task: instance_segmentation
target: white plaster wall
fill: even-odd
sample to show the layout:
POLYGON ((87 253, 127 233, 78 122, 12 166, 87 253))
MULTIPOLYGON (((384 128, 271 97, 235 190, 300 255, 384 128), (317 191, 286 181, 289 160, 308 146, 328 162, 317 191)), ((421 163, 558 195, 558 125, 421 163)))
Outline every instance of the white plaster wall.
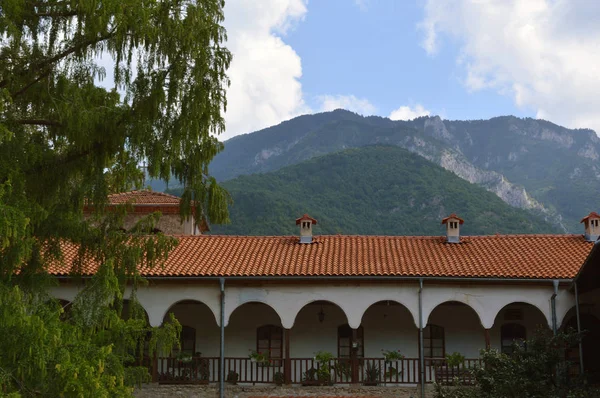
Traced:
MULTIPOLYGON (((347 323, 354 328, 358 328, 367 309, 374 303, 387 300, 398 302, 404 306, 410 314, 414 325, 418 325, 418 282, 404 282, 394 283, 360 283, 300 284, 254 283, 245 285, 226 285, 225 314, 225 325, 228 325, 232 313, 243 304, 250 302, 260 302, 271 306, 279 316, 283 327, 288 329, 293 327, 301 310, 309 303, 319 300, 327 301, 337 304, 347 319, 347 323)), ((457 301, 469 305, 477 314, 483 327, 491 328, 499 311, 508 304, 516 302, 525 302, 537 307, 545 317, 547 325, 551 325, 550 298, 553 292, 552 282, 542 286, 525 283, 508 285, 464 283, 448 284, 439 284, 429 283, 426 279, 423 291, 423 325, 436 307, 444 302, 457 301)), ((220 293, 219 284, 217 280, 203 283, 176 282, 162 283, 152 280, 149 286, 139 289, 138 297, 147 312, 152 326, 160 325, 169 308, 176 303, 183 300, 195 300, 206 304, 211 311, 218 325, 220 310, 220 293)), ((557 300, 557 318, 560 324, 565 315, 574 304, 573 294, 566 288, 561 288, 557 300)), ((63 285, 52 289, 56 297, 71 301, 75 296, 77 291, 76 287, 63 285)))
MULTIPOLYGON (((475 310, 484 328, 491 328, 499 311, 508 304, 516 302, 522 302, 530 304, 538 308, 545 316, 547 324, 551 326, 551 303, 550 299, 554 291, 552 284, 549 280, 547 286, 534 285, 523 283, 508 285, 475 285, 474 283, 450 285, 431 285, 425 284, 423 291, 423 315, 426 320, 436 306, 447 301, 458 301, 466 304, 475 310)), ((557 318, 560 310, 561 319, 568 310, 574 303, 574 299, 566 287, 561 287, 557 299, 557 318)))
POLYGON ((412 314, 415 325, 417 324, 418 308, 418 287, 417 283, 379 284, 341 284, 333 283, 328 285, 320 284, 279 285, 275 284, 270 284, 247 286, 226 286, 225 322, 226 326, 230 315, 239 305, 249 302, 260 302, 270 305, 279 313, 284 328, 291 328, 294 324, 297 315, 304 306, 315 301, 329 301, 339 306, 348 317, 348 324, 354 328, 359 328, 364 311, 374 303, 385 300, 390 300, 398 302, 406 306, 412 314))
POLYGON ((173 313, 179 322, 183 325, 192 327, 196 329, 196 352, 201 352, 202 356, 209 357, 218 357, 220 349, 220 329, 211 310, 204 304, 196 302, 181 302, 173 306, 164 317, 164 321, 169 320, 169 313, 173 313))
POLYGON ((188 300, 194 300, 205 304, 212 311, 213 317, 218 326, 220 317, 220 288, 217 280, 212 283, 202 284, 165 284, 158 285, 151 282, 149 286, 139 289, 137 294, 140 302, 147 311, 151 326, 159 326, 162 322, 165 315, 170 307, 181 301, 188 300))
MULTIPOLYGON (((229 323, 225 329, 225 356, 232 357, 248 357, 250 350, 256 350, 257 341, 256 338, 257 328, 266 325, 272 325, 281 326, 281 322, 277 313, 267 305, 258 303, 249 303, 241 306, 231 315, 229 323)), ((217 341, 217 351, 219 346, 217 341)))
POLYGON ((529 338, 533 336, 539 327, 550 329, 552 325, 548 325, 546 318, 539 309, 530 305, 522 303, 517 303, 506 306, 499 312, 494 324, 490 331, 490 339, 491 347, 500 350, 501 348, 501 326, 508 323, 515 323, 525 326, 526 330, 526 337, 529 338), (505 312, 511 309, 522 309, 523 313, 523 320, 505 320, 505 312))
POLYGON ((394 351, 399 350, 401 354, 408 358, 417 358, 419 354, 418 351, 418 328, 415 326, 413 318, 409 311, 403 305, 397 305, 377 304, 370 307, 365 313, 362 319, 362 325, 364 329, 365 343, 365 357, 376 358, 382 357, 382 350, 394 351))
POLYGON ((458 352, 468 358, 475 358, 479 357, 479 351, 485 348, 485 337, 484 330, 478 316, 473 309, 464 304, 452 303, 446 303, 439 306, 431 313, 428 323, 437 325, 444 328, 445 338, 445 350, 446 354, 451 354, 454 352, 458 352))
POLYGON ((340 308, 333 304, 323 304, 323 306, 314 304, 308 304, 298 314, 294 326, 291 330, 290 339, 290 356, 300 358, 313 358, 316 351, 327 351, 337 357, 337 327, 348 323, 344 313, 340 308), (321 324, 318 319, 318 314, 322 308, 325 315, 324 321, 321 324))

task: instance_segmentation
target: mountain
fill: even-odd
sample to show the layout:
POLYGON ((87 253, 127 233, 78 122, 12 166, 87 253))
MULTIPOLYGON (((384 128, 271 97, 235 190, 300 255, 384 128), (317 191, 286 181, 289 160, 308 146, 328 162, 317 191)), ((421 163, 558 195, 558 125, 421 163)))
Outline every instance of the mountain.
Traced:
POLYGON ((541 218, 526 211, 509 206, 492 193, 459 177, 422 157, 395 146, 367 146, 324 155, 270 173, 241 176, 222 184, 231 194, 235 203, 230 207, 232 223, 226 226, 211 226, 212 234, 261 235, 292 235, 298 233, 293 219, 307 213, 318 220, 318 234, 405 235, 439 235, 445 232, 439 221, 454 211, 466 220, 461 233, 468 235, 503 233, 557 233, 558 229, 541 218))
POLYGON ((235 137, 225 142, 225 150, 217 156, 211 164, 211 173, 221 181, 248 174, 269 172, 322 155, 346 149, 379 144, 394 145, 418 154, 452 172, 463 179, 481 186, 512 206, 543 215, 546 220, 560 227, 565 232, 580 231, 579 220, 591 211, 597 211, 600 204, 598 197, 600 190, 600 140, 592 130, 575 130, 564 128, 543 120, 523 119, 510 116, 474 121, 448 121, 435 117, 423 117, 410 121, 395 121, 379 117, 364 117, 341 109, 331 112, 301 116, 260 131, 235 137))

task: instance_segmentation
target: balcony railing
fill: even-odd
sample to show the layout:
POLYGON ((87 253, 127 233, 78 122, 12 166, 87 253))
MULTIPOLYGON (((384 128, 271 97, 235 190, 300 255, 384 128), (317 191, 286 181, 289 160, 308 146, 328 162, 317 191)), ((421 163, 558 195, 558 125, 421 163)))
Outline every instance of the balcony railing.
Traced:
MULTIPOLYGON (((328 363, 329 377, 328 381, 321 376, 325 373, 319 371, 321 365, 312 358, 294 358, 284 359, 274 358, 264 363, 254 361, 246 357, 224 357, 225 381, 247 384, 286 382, 286 383, 312 385, 360 383, 374 385, 399 384, 417 384, 421 382, 420 363, 419 358, 406 358, 387 362, 382 358, 334 358, 328 363)), ((182 360, 174 357, 157 357, 154 362, 156 367, 156 372, 152 371, 157 382, 164 384, 198 384, 215 383, 219 381, 220 361, 219 357, 193 357, 182 360)), ((461 384, 472 384, 474 380, 471 370, 481 365, 481 359, 466 359, 464 363, 456 367, 449 367, 445 358, 425 358, 425 383, 436 381, 443 383, 452 383, 456 377, 461 384)))

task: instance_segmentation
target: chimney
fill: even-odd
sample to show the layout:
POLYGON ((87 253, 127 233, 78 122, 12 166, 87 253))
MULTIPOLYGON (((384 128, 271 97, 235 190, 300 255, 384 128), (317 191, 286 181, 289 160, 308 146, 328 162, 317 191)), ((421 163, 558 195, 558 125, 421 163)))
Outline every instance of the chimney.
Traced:
POLYGON ((452 213, 451 215, 443 219, 442 220, 441 224, 446 224, 446 232, 447 240, 446 238, 447 243, 460 243, 460 227, 464 222, 464 220, 458 217, 456 214, 452 213))
POLYGON ((591 212, 588 216, 584 217, 581 221, 581 223, 584 223, 585 231, 585 237, 587 241, 593 242, 597 241, 600 236, 600 215, 595 212, 591 212))
POLYGON ((296 219, 296 225, 300 225, 300 243, 304 244, 308 244, 312 243, 312 225, 317 223, 318 221, 305 214, 300 218, 296 219))

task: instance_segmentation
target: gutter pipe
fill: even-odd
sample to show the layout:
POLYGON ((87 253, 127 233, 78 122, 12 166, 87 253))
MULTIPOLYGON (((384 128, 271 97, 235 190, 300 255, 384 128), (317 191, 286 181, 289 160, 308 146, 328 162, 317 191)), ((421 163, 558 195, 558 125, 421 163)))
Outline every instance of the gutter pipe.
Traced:
POLYGON ((425 375, 424 352, 424 346, 423 323, 422 295, 423 285, 423 279, 421 278, 419 279, 418 302, 419 326, 419 353, 420 371, 421 375, 420 379, 421 383, 421 397, 425 397, 425 375))
MULTIPOLYGON (((574 283, 575 301, 576 316, 577 326, 577 331, 579 336, 581 336, 580 310, 579 306, 579 302, 578 287, 576 282, 574 283)), ((584 375, 583 349, 582 342, 580 338, 578 345, 579 353, 579 359, 580 375, 584 375)))
POLYGON ((220 296, 220 350, 219 373, 219 394, 220 398, 224 398, 224 379, 225 381, 224 373, 225 369, 224 356, 224 329, 225 311, 224 307, 225 301, 225 278, 219 278, 221 295, 220 296))
POLYGON ((557 326, 556 305, 556 297, 558 293, 559 280, 554 280, 553 283, 554 291, 551 297, 551 301, 552 321, 552 327, 554 335, 558 334, 557 333, 557 326))
MULTIPOLYGON (((301 280, 305 281, 310 280, 341 280, 364 281, 375 281, 379 280, 394 281, 416 281, 425 280, 429 281, 458 282, 516 282, 525 283, 529 282, 546 283, 551 279, 542 279, 538 278, 534 279, 516 278, 484 277, 480 278, 472 277, 426 277, 392 276, 383 275, 373 276, 301 276, 294 275, 290 276, 187 276, 183 277, 179 276, 143 276, 146 280, 204 280, 209 281, 224 278, 231 281, 236 280, 242 280, 247 281, 251 280, 262 281, 301 280)), ((574 279, 557 279, 552 282, 565 283, 572 283, 574 279)), ((73 277, 67 276, 57 276, 58 279, 70 279, 73 277)), ((86 276, 83 278, 91 278, 91 276, 86 276)))

